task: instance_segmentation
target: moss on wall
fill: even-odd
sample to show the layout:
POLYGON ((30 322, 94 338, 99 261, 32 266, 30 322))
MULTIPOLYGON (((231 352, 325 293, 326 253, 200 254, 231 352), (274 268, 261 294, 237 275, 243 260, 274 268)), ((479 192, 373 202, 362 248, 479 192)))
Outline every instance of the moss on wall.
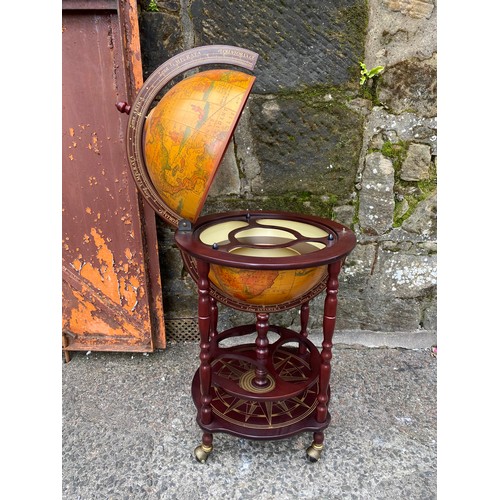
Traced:
POLYGON ((204 206, 203 215, 213 213, 219 213, 236 210, 244 210, 257 211, 261 210, 276 211, 284 211, 318 216, 331 219, 334 213, 334 209, 337 204, 337 197, 334 195, 316 195, 310 192, 304 191, 257 197, 249 199, 243 199, 238 196, 219 197, 208 199, 204 206))
POLYGON ((407 155, 410 141, 399 141, 395 143, 387 140, 380 149, 373 149, 370 151, 379 151, 392 161, 395 173, 394 194, 395 192, 395 206, 393 227, 400 227, 404 221, 410 217, 419 203, 428 198, 435 193, 437 186, 437 169, 435 163, 432 161, 429 171, 429 178, 424 180, 416 181, 404 181, 400 176, 402 165, 407 155))

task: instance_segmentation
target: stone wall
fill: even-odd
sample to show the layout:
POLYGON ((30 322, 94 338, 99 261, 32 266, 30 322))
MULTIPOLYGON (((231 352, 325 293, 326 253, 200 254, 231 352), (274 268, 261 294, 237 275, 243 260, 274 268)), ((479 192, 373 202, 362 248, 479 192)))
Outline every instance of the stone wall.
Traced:
MULTIPOLYGON (((315 214, 336 219, 355 230, 359 244, 347 260, 341 276, 337 328, 341 331, 423 334, 436 331, 436 6, 434 0, 313 0, 305 3, 291 0, 158 0, 152 12, 149 0, 141 1, 140 26, 145 78, 164 61, 178 52, 200 45, 223 44, 242 46, 260 54, 255 73, 258 79, 215 180, 203 213, 221 212, 233 209, 272 209, 315 214), (385 71, 360 86, 360 61, 369 69, 381 65, 385 71)), ((173 231, 158 220, 167 327, 175 337, 175 321, 196 317, 196 293, 191 279, 184 269, 178 252, 173 244, 173 231)), ((220 312, 221 329, 249 319, 247 315, 222 308, 220 312)), ((323 296, 311 302, 311 328, 320 328, 323 296)), ((273 321, 294 326, 298 323, 298 311, 286 311, 273 321)))

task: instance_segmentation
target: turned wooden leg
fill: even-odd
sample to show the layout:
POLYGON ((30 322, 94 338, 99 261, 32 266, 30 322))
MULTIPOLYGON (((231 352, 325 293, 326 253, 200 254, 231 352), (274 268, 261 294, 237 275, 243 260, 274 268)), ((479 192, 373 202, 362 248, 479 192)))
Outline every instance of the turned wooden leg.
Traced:
POLYGON ((263 387, 269 384, 269 380, 267 376, 267 369, 264 367, 268 357, 268 347, 269 343, 267 333, 269 329, 269 314, 265 313, 258 313, 256 326, 257 332, 256 347, 256 357, 257 361, 262 363, 255 369, 255 377, 253 382, 256 386, 263 387))
POLYGON ((208 424, 212 421, 211 396, 211 367, 210 342, 209 342, 211 323, 211 310, 209 292, 209 282, 208 278, 209 264, 203 261, 197 261, 199 277, 198 282, 198 321, 200 336, 200 366, 199 370, 200 380, 200 391, 201 397, 200 420, 202 424, 208 424))
POLYGON ((210 339, 213 339, 216 335, 217 337, 218 313, 218 307, 216 299, 212 297, 210 297, 210 313, 211 317, 210 328, 210 339))
MULTIPOLYGON (((300 316, 301 329, 300 332, 301 337, 305 339, 308 337, 308 331, 307 331, 309 316, 309 302, 305 302, 305 303, 301 305, 300 316)), ((304 355, 307 351, 305 344, 300 344, 299 349, 299 354, 304 355)))
POLYGON ((328 393, 331 369, 332 348, 333 344, 332 342, 335 325, 337 304, 338 282, 338 277, 341 266, 341 262, 336 262, 328 266, 329 277, 328 279, 324 309, 323 324, 323 338, 321 356, 321 362, 319 378, 319 382, 318 405, 316 414, 317 422, 325 422, 327 417, 328 405, 329 400, 328 393))
POLYGON ((218 333, 217 329, 218 321, 218 305, 216 299, 210 296, 210 330, 209 334, 210 352, 211 360, 215 357, 218 346, 216 338, 218 333))

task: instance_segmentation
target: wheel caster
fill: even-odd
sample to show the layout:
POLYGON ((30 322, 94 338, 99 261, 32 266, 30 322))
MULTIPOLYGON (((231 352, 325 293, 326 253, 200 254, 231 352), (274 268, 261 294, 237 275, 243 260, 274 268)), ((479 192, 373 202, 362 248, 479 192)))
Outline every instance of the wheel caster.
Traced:
POLYGON ((213 449, 213 446, 206 446, 202 444, 195 448, 194 453, 196 460, 201 463, 204 464, 208 458, 213 449))
POLYGON ((311 446, 307 448, 306 453, 307 453, 307 457, 310 462, 316 462, 320 459, 323 448, 323 445, 318 445, 313 442, 311 446))

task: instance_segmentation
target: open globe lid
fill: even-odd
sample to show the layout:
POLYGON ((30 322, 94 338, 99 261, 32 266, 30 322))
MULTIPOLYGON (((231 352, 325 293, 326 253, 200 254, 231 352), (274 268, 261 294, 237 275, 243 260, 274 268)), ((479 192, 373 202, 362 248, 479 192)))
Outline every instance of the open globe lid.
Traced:
POLYGON ((202 210, 212 182, 250 93, 256 77, 245 72, 229 68, 203 70, 183 79, 170 88, 155 106, 149 111, 150 105, 169 81, 180 73, 203 64, 212 63, 225 63, 253 69, 258 55, 245 49, 226 46, 204 46, 181 53, 163 64, 147 79, 137 97, 130 114, 127 135, 128 160, 135 180, 141 192, 157 213, 177 228, 181 219, 195 223, 202 210))

